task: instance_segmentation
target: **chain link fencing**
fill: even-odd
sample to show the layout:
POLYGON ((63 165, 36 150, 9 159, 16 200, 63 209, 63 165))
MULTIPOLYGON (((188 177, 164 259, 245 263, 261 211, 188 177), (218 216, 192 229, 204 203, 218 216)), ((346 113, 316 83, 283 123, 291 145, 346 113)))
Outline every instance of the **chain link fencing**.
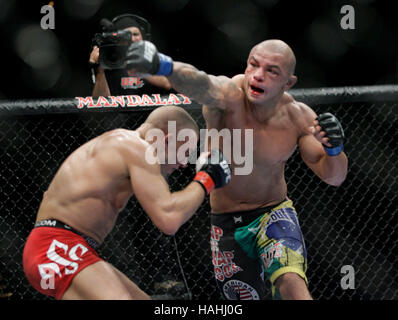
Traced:
MULTIPOLYGON (((398 138, 398 89, 394 87, 395 93, 384 102, 380 92, 364 91, 371 97, 338 91, 334 94, 320 90, 298 92, 299 100, 308 103, 318 113, 331 112, 341 121, 346 133, 345 151, 349 160, 349 169, 346 181, 338 189, 323 182, 308 169, 296 151, 287 164, 286 173, 289 195, 295 203, 308 251, 308 269, 309 289, 315 299, 361 299, 365 300, 398 299, 398 240, 397 208, 398 172, 397 142, 398 138), (344 289, 344 273, 342 267, 349 265, 354 269, 354 288, 344 289)), ((25 241, 33 225, 42 196, 59 166, 71 152, 90 139, 114 128, 136 129, 153 108, 137 108, 132 113, 116 107, 110 112, 84 112, 85 110, 58 112, 27 111, 40 102, 22 101, 20 110, 4 102, 0 112, 0 296, 9 299, 49 299, 32 289, 24 275, 22 265, 22 254, 25 241)), ((120 214, 116 225, 99 250, 99 254, 125 274, 150 296, 168 292, 158 286, 164 280, 177 279, 180 287, 173 287, 174 292, 169 292, 174 298, 212 300, 221 299, 214 280, 209 239, 210 235, 209 204, 207 198, 194 217, 183 226, 174 237, 163 235, 152 223, 143 211, 134 197, 120 214)), ((182 190, 194 177, 194 166, 175 171, 168 179, 171 191, 182 190)), ((204 123, 199 106, 194 103, 185 107, 203 129, 204 123)), ((76 109, 75 103, 65 100, 57 104, 70 104, 76 109)))

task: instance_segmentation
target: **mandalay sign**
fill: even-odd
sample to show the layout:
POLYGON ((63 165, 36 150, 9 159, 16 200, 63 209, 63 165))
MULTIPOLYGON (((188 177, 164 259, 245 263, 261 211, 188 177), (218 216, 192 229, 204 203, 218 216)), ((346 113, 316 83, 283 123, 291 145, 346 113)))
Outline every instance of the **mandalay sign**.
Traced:
POLYGON ((188 105, 192 104, 191 99, 186 96, 182 94, 174 94, 172 93, 168 95, 153 94, 149 95, 133 95, 111 96, 106 97, 102 96, 98 97, 74 97, 77 101, 76 105, 78 109, 89 108, 110 108, 141 107, 152 106, 175 105, 188 105))

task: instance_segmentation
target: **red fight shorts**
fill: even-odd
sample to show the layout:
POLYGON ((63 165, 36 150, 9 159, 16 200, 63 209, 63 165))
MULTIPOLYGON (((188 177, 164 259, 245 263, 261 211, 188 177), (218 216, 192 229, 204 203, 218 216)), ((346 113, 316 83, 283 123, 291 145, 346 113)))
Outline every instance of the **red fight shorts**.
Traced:
POLYGON ((36 290, 45 295, 53 297, 57 299, 61 299, 75 276, 86 267, 102 260, 95 251, 82 236, 72 231, 61 228, 53 227, 36 227, 32 231, 26 241, 23 253, 23 266, 25 274, 29 282, 36 290))

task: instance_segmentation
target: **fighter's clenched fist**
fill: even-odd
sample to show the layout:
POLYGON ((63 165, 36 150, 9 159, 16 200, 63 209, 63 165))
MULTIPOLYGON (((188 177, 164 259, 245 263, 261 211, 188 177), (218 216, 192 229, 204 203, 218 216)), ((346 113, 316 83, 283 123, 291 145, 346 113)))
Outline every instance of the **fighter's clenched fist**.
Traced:
POLYGON ((329 113, 321 113, 314 121, 314 125, 311 129, 312 133, 318 141, 322 143, 324 147, 327 154, 331 156, 335 156, 341 153, 343 149, 344 137, 344 131, 341 124, 337 118, 333 114, 329 113))
POLYGON ((167 76, 171 74, 173 66, 173 62, 171 58, 165 55, 158 52, 156 46, 152 43, 148 41, 140 41, 131 44, 128 49, 126 56, 126 68, 130 70, 133 73, 139 73, 146 74, 167 76))

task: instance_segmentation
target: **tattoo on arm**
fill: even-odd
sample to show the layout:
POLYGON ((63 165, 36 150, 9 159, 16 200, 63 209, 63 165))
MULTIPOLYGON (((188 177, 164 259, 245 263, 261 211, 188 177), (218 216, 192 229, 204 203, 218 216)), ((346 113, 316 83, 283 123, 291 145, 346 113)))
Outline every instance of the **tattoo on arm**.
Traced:
POLYGON ((173 73, 168 77, 174 89, 194 99, 203 104, 217 106, 223 104, 223 94, 222 85, 217 77, 211 76, 202 71, 200 71, 193 66, 185 63, 175 62, 174 64, 173 73))

